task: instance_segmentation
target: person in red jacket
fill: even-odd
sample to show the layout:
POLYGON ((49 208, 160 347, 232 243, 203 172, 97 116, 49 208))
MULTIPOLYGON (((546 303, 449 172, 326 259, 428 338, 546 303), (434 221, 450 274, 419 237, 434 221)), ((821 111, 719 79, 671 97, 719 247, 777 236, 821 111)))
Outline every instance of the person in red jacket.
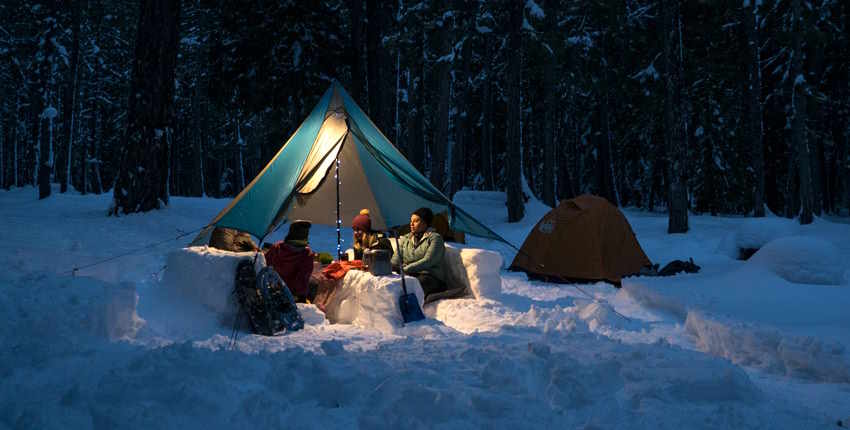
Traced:
POLYGON ((297 219, 290 224, 289 231, 285 239, 272 245, 265 253, 266 265, 273 267, 285 282, 297 301, 302 302, 309 298, 310 294, 309 280, 313 269, 313 253, 308 244, 308 236, 311 222, 297 219))

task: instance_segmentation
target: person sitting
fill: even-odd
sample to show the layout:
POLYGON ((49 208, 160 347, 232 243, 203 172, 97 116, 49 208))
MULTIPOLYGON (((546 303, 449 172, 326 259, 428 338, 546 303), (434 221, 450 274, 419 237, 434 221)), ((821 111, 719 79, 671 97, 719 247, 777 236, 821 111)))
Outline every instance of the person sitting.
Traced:
POLYGON ((265 253, 266 264, 274 268, 286 284, 297 301, 302 302, 311 299, 311 289, 309 285, 310 276, 313 270, 313 253, 308 244, 308 236, 311 222, 297 219, 290 224, 289 231, 285 239, 272 245, 265 253))
POLYGON ((362 260, 364 250, 369 249, 381 249, 388 250, 392 255, 392 248, 388 239, 383 233, 372 230, 370 214, 369 209, 362 209, 358 215, 352 219, 354 260, 362 260))
POLYGON ((398 267, 403 259, 404 272, 418 279, 425 295, 425 303, 430 302, 429 298, 447 290, 444 262, 445 252, 445 247, 443 239, 431 226, 434 215, 431 209, 424 207, 412 212, 410 219, 410 233, 404 235, 399 238, 398 252, 392 256, 392 267, 398 267))

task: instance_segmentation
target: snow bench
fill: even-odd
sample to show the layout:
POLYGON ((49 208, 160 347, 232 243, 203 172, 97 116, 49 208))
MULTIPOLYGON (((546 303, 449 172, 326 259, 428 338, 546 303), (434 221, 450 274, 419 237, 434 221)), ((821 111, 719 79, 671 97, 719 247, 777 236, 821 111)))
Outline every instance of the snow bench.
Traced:
MULTIPOLYGON (((241 260, 254 258, 254 252, 230 252, 204 246, 184 248, 170 253, 167 258, 167 265, 162 284, 177 291, 186 299, 201 304, 227 321, 236 309, 232 294, 236 267, 241 260)), ((383 330, 401 325, 401 315, 398 306, 398 299, 402 292, 400 275, 392 275, 376 277, 367 272, 351 270, 346 275, 335 299, 334 315, 330 315, 335 322, 346 323, 383 330)), ((498 253, 481 249, 459 247, 447 243, 446 256, 447 279, 450 285, 464 285, 476 299, 494 298, 501 293, 501 279, 499 275, 502 259, 498 253)), ((416 294, 422 306, 424 295, 417 279, 407 276, 405 281, 409 292, 416 294)), ((265 260, 261 253, 256 261, 257 269, 265 266, 265 260)))

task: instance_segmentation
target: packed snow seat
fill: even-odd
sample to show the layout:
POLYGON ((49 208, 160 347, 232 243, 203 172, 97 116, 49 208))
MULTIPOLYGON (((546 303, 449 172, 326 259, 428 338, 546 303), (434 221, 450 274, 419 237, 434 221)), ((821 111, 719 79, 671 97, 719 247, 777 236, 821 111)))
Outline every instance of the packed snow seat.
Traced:
MULTIPOLYGON (((476 248, 465 247, 457 244, 445 243, 445 250, 444 261, 446 273, 446 282, 449 289, 461 288, 465 290, 465 294, 460 294, 461 297, 471 295, 477 299, 498 297, 501 293, 501 281, 500 272, 503 261, 501 255, 497 252, 476 248)), ((397 253, 395 241, 391 241, 393 252, 397 253)))
POLYGON ((450 288, 454 285, 462 285, 467 288, 468 294, 472 294, 476 299, 495 298, 501 294, 501 281, 500 272, 502 264, 502 256, 497 252, 476 248, 461 247, 453 244, 446 244, 445 262, 447 274, 447 282, 450 288))
MULTIPOLYGON (((327 316, 330 321, 335 323, 352 324, 359 327, 376 329, 385 332, 390 332, 395 328, 404 325, 399 305, 399 298, 403 293, 401 275, 375 276, 368 272, 359 270, 348 270, 338 290, 326 308, 327 316)), ((421 307, 424 301, 424 293, 417 279, 406 275, 405 280, 407 292, 415 294, 421 307)))
MULTIPOLYGON (((179 249, 168 254, 165 272, 163 276, 163 284, 179 292, 189 300, 199 303, 219 315, 232 315, 236 308, 232 295, 237 264, 242 260, 254 258, 255 252, 235 252, 225 251, 205 246, 196 246, 179 249)), ((255 264, 257 271, 266 265, 262 252, 260 253, 255 264)))

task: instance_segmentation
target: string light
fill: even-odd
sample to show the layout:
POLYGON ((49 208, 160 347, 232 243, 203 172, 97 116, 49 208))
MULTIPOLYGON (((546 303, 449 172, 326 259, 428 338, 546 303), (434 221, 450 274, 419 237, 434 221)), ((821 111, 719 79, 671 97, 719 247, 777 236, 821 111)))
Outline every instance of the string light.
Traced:
POLYGON ((341 260, 341 253, 342 255, 341 245, 342 241, 341 236, 341 226, 342 222, 340 213, 341 211, 341 203, 339 191, 340 182, 339 173, 340 164, 339 153, 337 153, 335 168, 336 191, 337 197, 337 229, 337 249, 338 259, 341 260))

